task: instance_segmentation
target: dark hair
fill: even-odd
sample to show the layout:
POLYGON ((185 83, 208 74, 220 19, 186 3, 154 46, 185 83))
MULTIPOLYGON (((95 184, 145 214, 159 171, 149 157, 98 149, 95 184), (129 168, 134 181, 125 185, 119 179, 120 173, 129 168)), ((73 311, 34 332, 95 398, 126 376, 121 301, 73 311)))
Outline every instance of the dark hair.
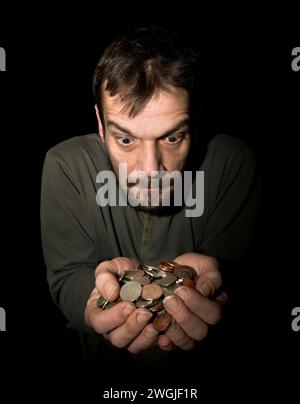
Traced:
POLYGON ((136 116, 150 99, 157 90, 163 90, 167 91, 174 87, 184 89, 189 93, 190 106, 197 90, 196 76, 197 72, 198 54, 191 48, 185 44, 183 39, 178 37, 175 33, 165 28, 156 26, 135 28, 120 36, 105 50, 95 70, 93 81, 93 90, 97 105, 102 113, 102 90, 107 90, 111 96, 117 95, 124 104, 124 109, 130 117, 136 116))

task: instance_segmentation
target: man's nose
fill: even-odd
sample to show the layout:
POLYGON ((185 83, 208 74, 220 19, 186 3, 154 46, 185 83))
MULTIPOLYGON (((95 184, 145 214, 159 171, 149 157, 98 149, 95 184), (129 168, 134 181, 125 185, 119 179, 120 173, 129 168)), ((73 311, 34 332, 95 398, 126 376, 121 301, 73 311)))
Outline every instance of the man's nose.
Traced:
POLYGON ((139 165, 141 170, 149 177, 151 176, 153 171, 159 171, 160 167, 160 154, 156 144, 149 144, 144 146, 143 150, 139 157, 139 165))

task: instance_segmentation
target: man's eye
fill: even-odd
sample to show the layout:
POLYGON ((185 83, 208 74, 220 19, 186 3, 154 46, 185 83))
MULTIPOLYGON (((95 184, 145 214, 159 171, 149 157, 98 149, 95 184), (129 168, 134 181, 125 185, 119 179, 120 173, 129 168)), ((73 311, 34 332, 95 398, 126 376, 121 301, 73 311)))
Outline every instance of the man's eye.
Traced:
POLYGON ((169 135, 167 136, 166 139, 168 143, 176 143, 180 142, 183 137, 183 133, 179 133, 181 134, 169 135))
POLYGON ((123 136, 124 137, 118 137, 117 140, 119 144, 124 145, 126 146, 131 144, 132 142, 131 138, 123 136))

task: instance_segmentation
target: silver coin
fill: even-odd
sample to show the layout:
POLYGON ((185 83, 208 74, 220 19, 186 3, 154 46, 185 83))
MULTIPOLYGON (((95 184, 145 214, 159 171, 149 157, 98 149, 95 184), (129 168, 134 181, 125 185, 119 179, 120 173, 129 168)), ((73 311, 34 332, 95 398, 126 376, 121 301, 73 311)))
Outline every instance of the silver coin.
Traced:
POLYGON ((186 266, 177 266, 174 270, 174 275, 178 278, 182 278, 189 277, 192 279, 196 276, 196 272, 195 271, 192 267, 186 266))
POLYGON ((150 271, 156 270, 156 272, 159 268, 156 266, 146 264, 145 263, 143 267, 144 271, 146 269, 150 271))
POLYGON ((145 268, 145 273, 152 277, 152 278, 156 278, 157 279, 162 277, 166 275, 165 274, 162 270, 161 272, 158 268, 151 269, 151 270, 147 268, 145 268))
POLYGON ((126 283, 121 287, 120 294, 121 299, 125 301, 132 301, 132 302, 138 299, 140 296, 142 292, 142 287, 138 282, 132 281, 130 281, 126 283))
POLYGON ((98 308, 102 308, 106 301, 106 299, 102 296, 100 296, 97 301, 97 306, 98 308))
POLYGON ((158 299, 155 305, 151 305, 149 308, 150 311, 154 313, 156 313, 163 309, 164 308, 163 303, 163 298, 159 298, 161 299, 158 299))
POLYGON ((164 277, 162 278, 157 281, 162 287, 167 287, 175 283, 177 279, 178 278, 174 275, 169 273, 164 277))
POLYGON ((156 305, 159 301, 161 298, 160 299, 156 299, 151 301, 152 300, 148 300, 152 303, 151 304, 150 303, 148 307, 152 307, 156 305))
POLYGON ((105 305, 104 309, 107 310, 116 305, 118 303, 115 301, 111 302, 110 302, 106 305, 105 305))
POLYGON ((163 293, 166 298, 168 296, 174 294, 175 290, 179 287, 180 287, 180 284, 175 283, 173 284, 168 287, 163 287, 163 293))
POLYGON ((147 269, 149 271, 148 273, 152 274, 154 278, 155 277, 158 277, 159 274, 161 278, 162 277, 166 276, 166 271, 161 270, 160 267, 150 266, 146 266, 144 270, 145 270, 145 273, 147 269))
POLYGON ((159 272, 157 273, 161 275, 161 277, 164 277, 168 275, 168 273, 167 272, 160 269, 159 268, 157 272, 159 272))
POLYGON ((105 300, 104 304, 103 304, 102 308, 104 311, 109 303, 110 303, 109 300, 105 300))
POLYGON ((125 271, 125 278, 128 280, 133 280, 136 279, 134 278, 138 276, 142 276, 144 275, 144 271, 140 270, 129 270, 125 271))
POLYGON ((140 298, 136 301, 136 307, 140 308, 151 307, 153 304, 153 300, 147 300, 140 298))
POLYGON ((158 315, 166 313, 166 309, 164 308, 157 313, 158 315))

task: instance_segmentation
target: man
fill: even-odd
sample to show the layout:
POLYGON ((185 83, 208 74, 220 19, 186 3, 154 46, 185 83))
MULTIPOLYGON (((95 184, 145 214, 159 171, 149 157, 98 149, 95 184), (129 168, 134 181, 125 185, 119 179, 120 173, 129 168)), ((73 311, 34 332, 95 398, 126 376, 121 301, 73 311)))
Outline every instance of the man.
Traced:
POLYGON ((256 168, 252 150, 243 142, 227 135, 217 135, 206 144, 204 134, 199 131, 199 113, 198 56, 166 30, 155 27, 133 30, 115 41, 107 48, 97 66, 94 77, 94 90, 99 133, 72 138, 52 148, 46 155, 42 181, 41 215, 43 248, 51 294, 72 327, 80 330, 83 342, 100 362, 107 364, 125 358, 147 358, 147 353, 155 351, 158 359, 164 351, 190 350, 207 336, 209 328, 220 320, 222 304, 228 299, 223 289, 221 273, 225 262, 235 265, 247 260, 252 248, 259 196, 256 168), (133 303, 124 300, 108 310, 100 310, 96 305, 100 295, 112 302, 118 298, 120 289, 118 277, 124 270, 136 268, 139 263, 155 264, 168 260, 191 266, 198 272, 194 289, 185 286, 178 288, 173 296, 164 299, 164 307, 172 317, 172 323, 164 333, 159 334, 151 322, 152 313, 146 308, 137 309, 133 303), (199 190, 194 181, 192 185, 204 198, 204 209, 199 216, 187 215, 188 208, 184 202, 179 207, 174 204, 175 187, 171 183, 165 187, 154 186, 151 181, 161 173, 184 173, 189 170, 204 172, 204 188, 199 190), (135 204, 113 206, 99 202, 97 174, 108 171, 114 172, 118 179, 118 187, 128 195, 134 195, 135 204), (122 163, 127 169, 126 175, 121 178, 119 170, 122 163), (173 202, 168 207, 164 202, 170 194, 173 202), (137 181, 135 173, 141 173, 145 181, 137 181), (155 192, 158 198, 150 199, 155 192))

